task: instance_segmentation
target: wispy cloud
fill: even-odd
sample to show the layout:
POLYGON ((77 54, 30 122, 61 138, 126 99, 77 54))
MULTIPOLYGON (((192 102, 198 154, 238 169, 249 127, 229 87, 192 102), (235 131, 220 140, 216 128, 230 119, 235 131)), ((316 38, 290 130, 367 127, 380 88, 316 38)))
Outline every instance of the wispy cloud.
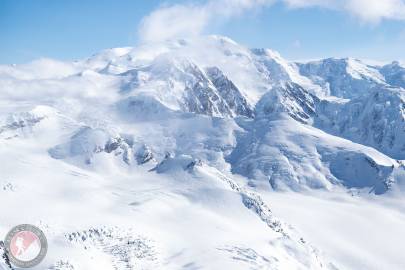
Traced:
POLYGON ((389 20, 405 20, 405 0, 208 0, 204 2, 189 2, 186 4, 178 4, 167 6, 163 6, 154 11, 143 19, 138 29, 140 37, 143 41, 158 41, 172 38, 196 35, 200 34, 207 30, 212 23, 221 20, 228 20, 249 11, 266 7, 278 2, 282 2, 291 8, 306 8, 317 7, 342 11, 348 13, 364 22, 371 23, 377 23, 384 19, 389 20))
POLYGON ((196 4, 191 3, 185 4, 178 4, 170 6, 164 6, 154 11, 143 19, 140 25, 139 30, 140 37, 144 41, 154 41, 165 40, 169 38, 180 37, 185 36, 198 35, 205 31, 211 23, 218 20, 227 20, 235 16, 241 15, 246 11, 272 4, 276 0, 211 0, 204 3, 196 4))
POLYGON ((317 7, 340 10, 348 13, 360 19, 361 21, 369 23, 377 23, 384 19, 393 20, 405 20, 405 0, 283 0, 286 4, 292 8, 304 8, 317 6, 317 7))
POLYGON ((139 30, 140 37, 144 41, 159 41, 174 37, 194 35, 199 34, 207 27, 207 23, 210 17, 204 7, 189 4, 191 5, 177 5, 161 8, 153 12, 142 20, 139 30))

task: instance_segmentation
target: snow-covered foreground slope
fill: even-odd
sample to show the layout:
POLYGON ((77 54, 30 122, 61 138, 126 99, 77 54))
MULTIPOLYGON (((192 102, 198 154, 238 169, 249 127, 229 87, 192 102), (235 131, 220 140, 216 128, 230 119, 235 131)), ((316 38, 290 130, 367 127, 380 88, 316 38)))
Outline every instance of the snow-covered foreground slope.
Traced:
POLYGON ((143 166, 131 167, 107 153, 101 153, 92 160, 92 169, 75 166, 44 155, 50 142, 40 141, 47 132, 47 123, 43 123, 44 133, 39 131, 22 138, 16 138, 2 141, 0 151, 2 166, 1 199, 3 206, 0 233, 5 234, 12 225, 26 222, 36 224, 46 231, 49 243, 49 253, 45 262, 36 269, 225 269, 267 268, 272 269, 333 269, 318 254, 312 246, 304 242, 294 230, 274 217, 270 209, 256 194, 241 187, 216 169, 195 161, 190 157, 167 158, 157 166, 143 166))
POLYGON ((273 193, 263 194, 266 202, 272 205, 275 213, 287 221, 295 225, 305 238, 313 243, 327 254, 336 259, 336 266, 340 269, 403 269, 405 265, 403 258, 403 252, 405 245, 403 239, 405 220, 404 197, 390 197, 386 198, 380 197, 377 201, 374 196, 363 198, 355 196, 350 197, 345 194, 312 193, 308 194, 273 193))
POLYGON ((384 66, 372 66, 355 59, 329 59, 302 64, 286 61, 277 53, 267 49, 248 49, 225 37, 212 36, 193 39, 106 50, 87 59, 68 63, 51 60, 39 60, 25 65, 0 67, 0 203, 4 206, 0 220, 0 234, 5 235, 8 229, 19 223, 32 223, 43 229, 49 239, 49 255, 37 269, 362 269, 403 269, 405 261, 398 251, 404 244, 401 235, 404 219, 401 204, 405 202, 405 111, 402 67, 397 63, 384 66), (363 227, 376 237, 372 245, 366 243, 363 227), (387 245, 389 240, 393 245, 379 252, 378 244, 387 245))

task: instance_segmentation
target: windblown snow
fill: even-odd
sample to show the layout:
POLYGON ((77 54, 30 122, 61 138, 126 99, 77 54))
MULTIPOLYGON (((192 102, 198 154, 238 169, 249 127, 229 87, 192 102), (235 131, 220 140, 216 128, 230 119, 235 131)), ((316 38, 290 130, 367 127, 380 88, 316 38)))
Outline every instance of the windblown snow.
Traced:
POLYGON ((225 37, 208 36, 101 51, 87 59, 71 62, 42 59, 27 64, 0 66, 0 202, 3 207, 0 219, 0 237, 16 224, 29 223, 39 226, 47 235, 49 248, 46 259, 34 269, 70 270, 111 269, 353 269, 405 269, 405 118, 405 68, 398 62, 381 66, 368 64, 358 59, 327 59, 303 63, 290 62, 271 49, 248 49, 225 37))

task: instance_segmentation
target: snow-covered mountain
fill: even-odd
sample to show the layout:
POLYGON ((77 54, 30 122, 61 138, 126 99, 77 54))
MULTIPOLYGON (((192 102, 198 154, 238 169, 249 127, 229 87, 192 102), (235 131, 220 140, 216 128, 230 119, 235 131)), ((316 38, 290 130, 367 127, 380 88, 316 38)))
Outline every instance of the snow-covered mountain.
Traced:
MULTIPOLYGON (((45 59, 22 65, 0 66, 0 203, 9 206, 2 215, 1 234, 17 223, 33 223, 42 228, 49 238, 49 255, 37 269, 361 269, 404 269, 403 255, 395 252, 405 247, 400 237, 386 236, 394 242, 393 247, 376 253, 376 246, 354 242, 341 249, 325 244, 303 223, 289 224, 296 219, 272 207, 286 194, 289 200, 304 193, 307 201, 295 207, 303 210, 314 199, 341 202, 339 209, 348 209, 353 201, 366 206, 354 216, 336 210, 338 227, 334 233, 344 238, 351 223, 364 226, 355 216, 371 218, 369 214, 374 207, 378 214, 392 213, 392 233, 397 234, 405 224, 404 196, 405 184, 405 111, 404 68, 397 62, 383 66, 374 66, 355 59, 328 59, 298 64, 286 60, 270 49, 249 49, 225 37, 210 36, 107 50, 83 60, 67 62, 45 59)), ((387 234, 384 221, 378 219, 370 234, 387 234)), ((318 217, 319 229, 329 221, 318 217)))
POLYGON ((378 85, 385 85, 385 80, 377 67, 368 65, 359 60, 350 58, 340 59, 331 58, 302 64, 298 63, 299 69, 301 74, 308 77, 315 83, 321 86, 325 95, 351 99, 368 93, 370 89, 378 85))
POLYGON ((405 69, 399 62, 395 61, 390 64, 386 65, 381 68, 380 69, 381 75, 382 73, 384 77, 386 81, 386 82, 393 86, 405 88, 405 69))

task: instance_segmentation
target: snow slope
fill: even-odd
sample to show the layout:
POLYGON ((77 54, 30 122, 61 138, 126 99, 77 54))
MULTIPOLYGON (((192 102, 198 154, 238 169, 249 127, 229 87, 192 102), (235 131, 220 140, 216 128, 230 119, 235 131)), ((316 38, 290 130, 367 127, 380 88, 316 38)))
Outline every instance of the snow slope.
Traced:
POLYGON ((331 194, 319 193, 313 194, 270 193, 265 195, 265 201, 272 205, 275 213, 289 222, 296 225, 305 237, 330 256, 336 259, 336 266, 340 269, 368 269, 372 270, 385 269, 403 269, 405 265, 402 255, 404 244, 402 240, 404 220, 403 198, 389 197, 376 200, 374 196, 364 198, 337 193, 331 194))
MULTIPOLYGON (((49 242, 49 253, 45 261, 35 269, 139 269, 193 269, 201 267, 209 269, 241 269, 270 267, 274 269, 329 269, 311 246, 303 242, 290 227, 278 221, 258 195, 243 189, 216 169, 195 161, 189 156, 167 157, 157 165, 151 161, 142 166, 129 166, 114 154, 100 151, 90 162, 75 160, 76 164, 69 162, 62 162, 45 153, 51 143, 37 144, 41 137, 49 137, 46 120, 40 126, 33 126, 29 135, 2 141, 1 156, 7 158, 2 160, 2 203, 14 202, 2 211, 1 232, 6 233, 8 228, 14 224, 27 222, 38 225, 46 232, 49 242)), ((108 137, 103 131, 86 129, 73 136, 69 154, 73 157, 81 155, 87 158, 108 137), (95 143, 85 145, 85 141, 95 143)))

